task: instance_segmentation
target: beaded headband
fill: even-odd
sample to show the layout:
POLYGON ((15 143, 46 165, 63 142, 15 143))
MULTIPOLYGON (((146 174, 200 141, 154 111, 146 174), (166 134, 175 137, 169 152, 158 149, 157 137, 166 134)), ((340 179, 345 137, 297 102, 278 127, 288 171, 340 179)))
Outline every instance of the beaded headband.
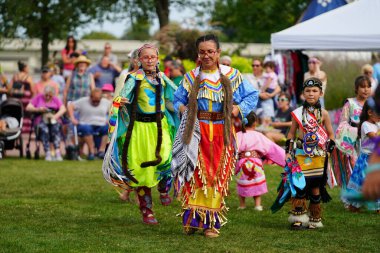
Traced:
POLYGON ((317 87, 322 90, 322 83, 319 79, 315 78, 311 78, 306 80, 305 81, 303 84, 303 90, 308 87, 317 87))

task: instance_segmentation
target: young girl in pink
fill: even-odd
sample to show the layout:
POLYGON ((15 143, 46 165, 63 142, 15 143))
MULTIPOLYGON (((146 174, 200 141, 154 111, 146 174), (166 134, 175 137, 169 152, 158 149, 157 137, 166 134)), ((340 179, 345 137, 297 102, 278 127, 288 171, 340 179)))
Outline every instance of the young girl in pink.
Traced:
POLYGON ((272 161, 280 166, 285 167, 285 152, 286 151, 259 132, 255 131, 256 116, 254 112, 251 112, 243 121, 242 131, 238 132, 237 136, 239 156, 235 172, 237 176, 237 191, 239 196, 240 204, 239 209, 246 209, 245 198, 248 197, 253 197, 255 201, 255 210, 260 211, 264 210, 261 204, 261 195, 262 195, 268 192, 262 159, 267 159, 272 161))

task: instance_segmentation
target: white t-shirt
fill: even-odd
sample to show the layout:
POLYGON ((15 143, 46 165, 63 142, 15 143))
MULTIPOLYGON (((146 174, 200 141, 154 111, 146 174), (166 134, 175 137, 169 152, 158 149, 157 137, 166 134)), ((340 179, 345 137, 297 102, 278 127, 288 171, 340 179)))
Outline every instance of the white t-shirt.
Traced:
POLYGON ((73 102, 75 109, 79 114, 79 124, 99 126, 103 126, 107 124, 108 114, 111 105, 111 101, 108 100, 104 98, 102 98, 99 104, 100 105, 95 106, 91 104, 90 97, 83 97, 73 102))
POLYGON ((265 80, 262 74, 260 77, 253 76, 255 75, 252 74, 243 74, 244 79, 245 79, 251 83, 255 89, 260 90, 261 88, 264 84, 265 80))
POLYGON ((369 133, 374 132, 372 133, 377 133, 379 130, 379 128, 377 124, 374 124, 367 121, 364 121, 361 127, 361 152, 367 154, 371 154, 373 151, 375 147, 374 143, 373 142, 367 135, 369 133))

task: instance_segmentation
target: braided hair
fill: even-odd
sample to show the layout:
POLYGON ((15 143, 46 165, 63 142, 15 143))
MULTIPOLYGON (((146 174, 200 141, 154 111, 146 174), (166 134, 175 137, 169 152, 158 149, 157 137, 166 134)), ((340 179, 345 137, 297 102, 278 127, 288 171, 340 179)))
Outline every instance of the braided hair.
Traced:
MULTIPOLYGON (((231 117, 233 105, 233 93, 231 84, 231 80, 223 74, 220 68, 218 62, 217 64, 219 71, 224 97, 223 102, 224 124, 224 143, 227 147, 230 143, 231 135, 231 125, 232 127, 231 117)), ((197 99, 201 81, 201 72, 202 66, 200 66, 198 75, 197 75, 193 84, 189 95, 188 104, 188 122, 185 128, 183 138, 184 143, 188 145, 190 143, 193 133, 195 124, 195 120, 197 116, 198 107, 198 103, 197 99)), ((197 51, 201 42, 212 41, 216 44, 216 48, 220 50, 220 44, 217 36, 213 34, 208 34, 197 38, 196 42, 197 51)))

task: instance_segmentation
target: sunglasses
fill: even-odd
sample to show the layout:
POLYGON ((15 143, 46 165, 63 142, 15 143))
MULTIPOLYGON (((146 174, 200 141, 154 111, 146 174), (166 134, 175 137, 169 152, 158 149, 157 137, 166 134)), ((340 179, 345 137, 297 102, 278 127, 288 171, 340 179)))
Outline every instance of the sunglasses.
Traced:
POLYGON ((277 101, 279 102, 281 102, 290 101, 286 98, 278 98, 277 101))
POLYGON ((314 61, 308 61, 308 64, 316 64, 318 62, 314 61))
POLYGON ((252 67, 260 67, 262 65, 258 64, 252 64, 252 67))

